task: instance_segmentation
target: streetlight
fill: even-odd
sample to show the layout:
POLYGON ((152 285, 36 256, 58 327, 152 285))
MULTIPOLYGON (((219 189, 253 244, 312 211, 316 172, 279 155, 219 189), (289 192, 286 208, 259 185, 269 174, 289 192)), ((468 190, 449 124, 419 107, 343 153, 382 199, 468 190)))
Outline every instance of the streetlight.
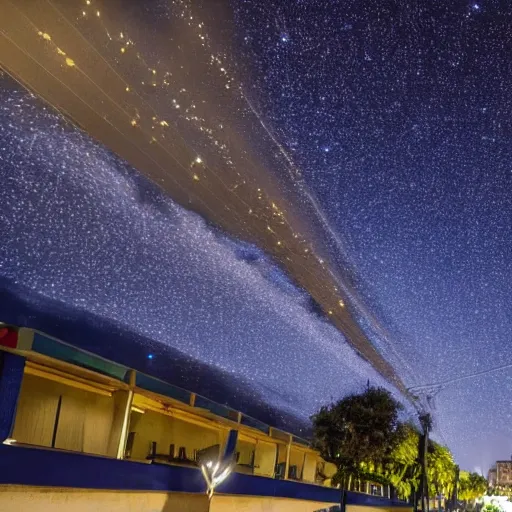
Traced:
POLYGON ((216 487, 226 480, 233 470, 236 464, 235 459, 235 450, 238 434, 238 430, 230 430, 226 444, 223 456, 216 459, 212 454, 205 450, 203 454, 199 456, 199 462, 201 470, 207 486, 207 494, 210 501, 212 498, 216 487))

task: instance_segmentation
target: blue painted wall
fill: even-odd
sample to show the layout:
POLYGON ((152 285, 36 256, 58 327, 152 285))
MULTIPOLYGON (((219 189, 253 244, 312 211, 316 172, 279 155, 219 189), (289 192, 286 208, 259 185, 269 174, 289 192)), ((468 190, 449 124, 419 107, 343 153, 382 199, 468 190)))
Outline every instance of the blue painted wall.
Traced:
POLYGON ((0 352, 0 443, 10 436, 14 423, 16 409, 24 371, 25 359, 19 356, 5 352, 0 352))
MULTIPOLYGON (((176 466, 140 463, 86 455, 76 453, 28 447, 0 445, 0 484, 6 484, 101 489, 206 493, 206 485, 199 469, 176 466)), ((234 473, 216 490, 222 493, 290 498, 335 503, 342 499, 340 490, 295 482, 278 480, 234 473)))

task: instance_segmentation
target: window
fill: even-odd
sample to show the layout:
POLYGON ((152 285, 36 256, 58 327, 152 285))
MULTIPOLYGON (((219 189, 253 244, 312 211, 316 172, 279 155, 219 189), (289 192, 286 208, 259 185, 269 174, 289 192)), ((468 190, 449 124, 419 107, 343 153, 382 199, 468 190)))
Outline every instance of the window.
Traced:
POLYGON ((218 454, 224 440, 222 429, 197 417, 186 419, 189 414, 171 406, 166 409, 165 405, 143 395, 135 392, 128 430, 128 438, 125 457, 134 460, 189 465, 196 465, 198 452, 207 449, 215 450, 218 454))
POLYGON ((115 457, 118 451, 122 425, 120 419, 119 402, 127 399, 127 391, 111 389, 107 386, 92 382, 88 385, 70 375, 66 376, 61 373, 27 361, 21 389, 12 437, 16 442, 58 449, 115 457))

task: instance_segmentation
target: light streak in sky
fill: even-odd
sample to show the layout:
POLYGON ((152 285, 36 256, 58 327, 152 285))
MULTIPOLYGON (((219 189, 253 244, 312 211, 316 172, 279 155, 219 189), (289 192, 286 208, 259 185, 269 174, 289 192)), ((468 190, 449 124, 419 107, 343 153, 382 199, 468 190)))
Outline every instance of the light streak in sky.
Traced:
MULTIPOLYGON (((202 134, 204 134, 223 158, 225 165, 233 169, 237 176, 241 177, 235 166, 232 158, 229 154, 229 145, 218 140, 215 129, 208 126, 204 117, 192 114, 197 102, 189 99, 184 111, 182 118, 194 123, 202 134)), ((109 41, 117 42, 120 52, 123 56, 131 54, 125 50, 131 47, 135 48, 139 46, 130 36, 126 30, 119 31, 107 28, 103 18, 91 16, 86 16, 85 21, 92 23, 99 23, 109 41), (117 38, 110 35, 116 33, 120 34, 117 38)), ((135 54, 136 58, 146 68, 148 75, 155 77, 146 79, 153 87, 168 86, 173 73, 148 64, 147 59, 143 56, 141 51, 137 50, 135 54), (165 77, 162 83, 153 81, 160 76, 165 77)), ((190 29, 199 28, 197 35, 205 52, 212 52, 209 35, 204 31, 204 23, 196 24, 195 18, 187 8, 186 3, 178 2, 182 9, 181 17, 185 19, 190 29)), ((265 124, 243 92, 241 85, 235 87, 238 94, 257 118, 273 142, 279 149, 287 164, 295 167, 290 157, 265 124)), ((124 82, 123 88, 130 94, 136 94, 139 100, 148 105, 153 112, 152 123, 159 123, 161 127, 169 127, 168 122, 159 115, 152 106, 137 93, 135 85, 128 82, 108 63, 109 68, 124 82)), ((211 53, 210 58, 210 64, 226 81, 226 86, 237 85, 234 77, 230 75, 224 60, 219 54, 211 53)), ((241 198, 236 192, 242 186, 252 186, 245 178, 230 187, 213 168, 203 164, 204 169, 214 174, 230 192, 241 198)), ((305 190, 306 194, 323 224, 333 237, 337 237, 335 233, 330 227, 318 204, 309 192, 305 190)), ((319 261, 323 260, 316 252, 312 244, 303 238, 300 243, 308 246, 301 252, 308 258, 314 258, 319 261)), ((276 214, 279 218, 279 222, 293 232, 293 228, 283 212, 279 210, 276 214)), ((139 114, 135 117, 126 111, 129 121, 133 127, 138 127, 141 121, 139 114)), ((159 133, 156 137, 151 135, 151 142, 159 144, 166 138, 165 133, 159 133)), ((47 2, 58 15, 67 20, 66 16, 54 3, 49 0, 47 2)), ((78 64, 70 57, 66 57, 66 63, 85 74, 78 64)), ((51 36, 47 33, 46 41, 54 45, 54 49, 60 53, 65 54, 52 40, 51 36)), ((269 195, 265 192, 267 199, 264 209, 269 210, 271 201, 269 195)), ((174 97, 172 101, 176 110, 181 106, 174 97)), ((173 136, 183 139, 180 133, 173 129, 173 136)), ((193 174, 193 181, 201 181, 197 172, 193 174)), ((187 92, 185 88, 181 88, 176 94, 183 94, 187 92)), ((303 265, 303 272, 310 273, 309 269, 303 265)), ((333 302, 345 301, 346 299, 335 298, 333 302)), ((283 242, 276 239, 276 245, 281 246, 283 242)), ((89 3, 86 8, 94 9, 94 5, 89 3)), ((237 216, 233 209, 229 209, 232 216, 237 216)), ((293 248, 287 246, 287 250, 293 252, 293 248)), ((252 210, 246 202, 247 210, 252 210)), ((332 270, 328 269, 329 273, 334 276, 332 270)), ((297 233, 292 234, 297 239, 297 233)), ((328 294, 333 290, 326 290, 328 294)), ((85 75, 93 83, 92 79, 85 75)), ((184 96, 180 101, 184 101, 184 96)), ((298 168, 296 172, 300 174, 298 168)), ((243 220, 239 219, 243 225, 243 220)))
MULTIPOLYGON (((272 404, 306 417, 328 398, 364 386, 369 374, 373 382, 390 387, 369 365, 357 356, 334 327, 308 310, 308 296, 294 286, 280 270, 257 248, 212 232, 202 219, 178 206, 121 161, 81 132, 65 124, 61 118, 29 95, 14 88, 9 81, 2 91, 0 128, 3 144, 0 155, 4 204, 0 219, 4 227, 0 258, 1 277, 29 287, 44 296, 117 322, 160 343, 172 346, 208 364, 245 377, 272 404), (30 142, 33 151, 25 151, 30 142)), ((154 347, 148 346, 148 360, 155 354, 154 347)))
MULTIPOLYGON (((267 126, 262 118, 245 94, 242 95, 263 128, 274 143, 278 148, 286 163, 286 167, 293 182, 304 196, 308 199, 316 214, 321 221, 323 226, 330 237, 335 243, 340 254, 345 256, 346 253, 344 245, 339 235, 331 226, 323 209, 311 191, 307 187, 305 181, 301 176, 301 171, 295 164, 293 159, 267 126)), ((406 359, 401 356, 386 329, 360 297, 357 291, 350 287, 328 266, 327 270, 337 285, 344 291, 344 295, 349 299, 350 303, 370 325, 372 330, 378 335, 380 341, 383 341, 387 350, 392 352, 394 357, 399 363, 401 368, 407 372, 410 379, 415 380, 415 375, 414 370, 406 359)), ((337 302, 344 305, 344 301, 341 299, 337 302)), ((328 309, 328 314, 332 315, 333 311, 328 309)), ((304 250, 308 252, 309 248, 304 250)))
MULTIPOLYGON (((1 8, 19 23, 6 23, 1 34, 11 51, 0 55, 13 69, 48 78, 35 83, 34 89, 90 133, 157 182, 184 207, 193 210, 243 239, 263 245, 322 306, 310 309, 325 315, 345 332, 360 325, 376 348, 407 375, 406 362, 415 370, 406 379, 406 386, 443 381, 451 375, 471 375, 493 365, 486 361, 506 361, 510 327, 510 222, 510 165, 508 72, 509 55, 503 45, 511 9, 498 4, 475 10, 426 2, 429 16, 416 4, 390 14, 378 0, 369 8, 357 2, 342 7, 316 0, 284 3, 279 13, 259 0, 234 1, 234 26, 225 26, 223 17, 203 3, 158 0, 149 2, 104 2, 37 1, 37 16, 29 11, 33 2, 4 1, 1 8), (340 236, 336 244, 300 184, 318 201, 329 224, 340 236), (272 133, 293 162, 289 163, 271 137, 272 133), (74 92, 77 105, 64 103, 74 92), (87 110, 87 117, 71 116, 87 110), (369 21, 361 31, 359 20, 369 21), (67 67, 65 57, 76 63, 67 67), (253 112, 242 95, 255 107, 253 112), (329 271, 339 275, 338 283, 329 271)), ((489 440, 503 421, 494 411, 509 408, 510 368, 449 384, 436 397, 436 412, 458 458, 468 461, 473 453, 487 453, 485 459, 499 458, 503 443, 489 440), (482 423, 489 434, 480 440, 482 423)), ((26 150, 33 157, 40 154, 41 136, 26 136, 26 150)), ((37 252, 42 264, 55 264, 50 249, 37 252)), ((139 227, 145 238, 153 232, 149 216, 139 227)), ((268 369, 260 368, 256 381, 276 369, 268 359, 268 369)), ((57 172, 56 190, 65 190, 66 180, 57 172)), ((97 184, 109 188, 109 176, 97 176, 97 184)), ((278 278, 282 292, 293 293, 278 278)), ((432 396, 437 389, 427 389, 423 395, 432 396)), ((298 344, 311 352, 313 345, 298 344)), ((84 179, 93 173, 85 167, 84 179)))

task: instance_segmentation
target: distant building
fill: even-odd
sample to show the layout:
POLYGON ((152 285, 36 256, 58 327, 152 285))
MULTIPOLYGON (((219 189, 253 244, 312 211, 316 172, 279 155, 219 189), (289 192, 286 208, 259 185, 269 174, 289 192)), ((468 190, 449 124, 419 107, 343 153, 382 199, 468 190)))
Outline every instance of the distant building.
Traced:
POLYGON ((495 486, 508 486, 512 485, 512 460, 505 460, 501 461, 496 461, 496 469, 495 486))
POLYGON ((496 466, 494 466, 490 468, 488 474, 488 481, 489 487, 494 487, 496 486, 496 482, 497 470, 496 466))

